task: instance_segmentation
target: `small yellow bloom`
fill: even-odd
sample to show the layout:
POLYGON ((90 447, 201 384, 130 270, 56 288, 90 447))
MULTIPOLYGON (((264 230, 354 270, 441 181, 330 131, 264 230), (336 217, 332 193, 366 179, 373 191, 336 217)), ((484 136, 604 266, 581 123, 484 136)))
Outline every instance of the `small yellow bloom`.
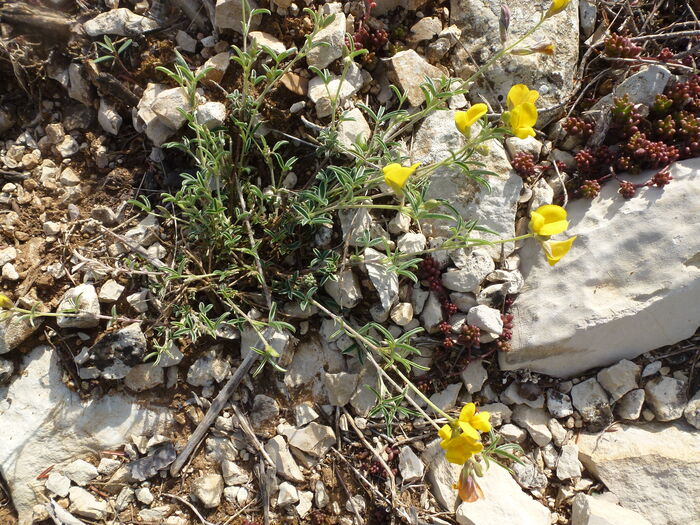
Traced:
POLYGON ((490 413, 486 411, 477 412, 475 403, 467 403, 462 409, 460 413, 459 420, 461 422, 467 423, 474 428, 482 432, 487 432, 491 430, 491 426, 489 421, 490 417, 490 413))
POLYGON ((14 307, 14 305, 12 301, 5 295, 4 294, 0 294, 0 309, 10 309, 14 307))
POLYGON ((513 134, 520 139, 524 139, 529 136, 535 137, 535 132, 533 128, 537 121, 538 113, 534 103, 528 102, 524 102, 513 108, 510 113, 510 124, 513 134))
POLYGON ((553 266, 567 254, 571 248, 572 245, 577 236, 573 236, 563 241, 553 241, 549 240, 540 242, 544 250, 546 258, 551 267, 553 266))
POLYGON ((488 412, 476 412, 476 406, 472 403, 467 403, 463 408, 460 413, 459 419, 451 425, 447 424, 441 428, 438 434, 443 440, 440 445, 446 452, 446 458, 449 462, 457 464, 463 464, 473 455, 483 450, 483 445, 479 440, 480 436, 479 431, 487 432, 492 428, 489 421, 490 415, 488 412))
POLYGON ((546 18, 553 16, 561 12, 567 7, 571 0, 553 0, 551 5, 549 9, 545 15, 545 19, 546 18))
POLYGON ((469 108, 467 111, 457 111, 455 114, 455 124, 458 130, 463 134, 467 136, 469 135, 469 129, 474 123, 485 115, 488 109, 485 103, 477 103, 469 108))
POLYGON ((473 455, 482 451, 483 447, 482 443, 478 441, 479 435, 476 430, 466 423, 462 422, 458 422, 455 429, 449 425, 445 425, 440 429, 439 434, 444 440, 439 444, 446 452, 446 458, 449 462, 460 465, 464 464, 473 455))
POLYGON ((531 219, 529 225, 530 230, 538 236, 552 236, 563 232, 568 228, 567 213, 563 207, 556 205, 543 205, 531 213, 531 219))
POLYGON ((535 90, 530 90, 525 84, 517 84, 512 86, 507 95, 507 101, 508 109, 512 111, 515 107, 528 102, 534 104, 539 97, 539 93, 535 90))
POLYGON ((386 184, 392 188, 395 193, 400 194, 408 179, 416 170, 420 163, 415 163, 409 167, 404 167, 397 163, 391 163, 383 168, 384 178, 386 184))

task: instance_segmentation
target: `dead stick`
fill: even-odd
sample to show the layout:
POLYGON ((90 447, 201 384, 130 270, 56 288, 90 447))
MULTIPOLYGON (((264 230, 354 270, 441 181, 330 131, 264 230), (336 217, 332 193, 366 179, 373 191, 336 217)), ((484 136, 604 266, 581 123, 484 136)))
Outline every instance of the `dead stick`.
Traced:
MULTIPOLYGON (((197 445, 203 438, 243 378, 248 372, 260 355, 251 349, 248 355, 239 366, 216 397, 209 408, 204 417, 190 437, 185 447, 170 467, 170 473, 173 477, 177 476, 192 452, 197 445)), ((266 339, 272 336, 269 327, 266 331, 266 339)), ((260 349, 263 342, 259 341, 255 344, 255 348, 260 349)))
POLYGON ((277 467, 262 445, 255 434, 246 416, 241 412, 236 404, 233 404, 233 409, 234 413, 238 419, 240 426, 244 433, 253 444, 265 460, 273 468, 277 467))

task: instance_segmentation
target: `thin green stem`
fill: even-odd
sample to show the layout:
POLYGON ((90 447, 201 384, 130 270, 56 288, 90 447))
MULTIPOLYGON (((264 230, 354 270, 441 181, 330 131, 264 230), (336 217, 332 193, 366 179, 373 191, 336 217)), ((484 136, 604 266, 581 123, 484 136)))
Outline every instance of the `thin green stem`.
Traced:
POLYGON ((332 318, 348 333, 354 338, 360 341, 371 350, 380 356, 388 365, 418 397, 422 399, 435 413, 449 420, 455 419, 441 409, 436 405, 422 392, 392 363, 387 359, 386 354, 383 350, 375 345, 369 340, 346 323, 343 318, 336 315, 315 300, 311 300, 317 307, 332 318))

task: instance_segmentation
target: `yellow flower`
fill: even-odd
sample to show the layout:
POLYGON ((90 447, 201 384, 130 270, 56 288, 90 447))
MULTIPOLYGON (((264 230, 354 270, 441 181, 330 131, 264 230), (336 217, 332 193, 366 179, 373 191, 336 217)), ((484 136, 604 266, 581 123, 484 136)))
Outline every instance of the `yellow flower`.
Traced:
POLYGON ((539 97, 539 93, 535 90, 530 90, 525 84, 517 84, 512 86, 507 95, 507 101, 508 109, 512 111, 516 107, 527 102, 534 104, 539 97))
POLYGON ((439 430, 438 434, 442 439, 441 446, 446 452, 446 458, 449 462, 457 464, 464 464, 471 456, 482 451, 483 446, 479 439, 480 435, 478 431, 488 432, 491 428, 489 421, 490 415, 488 412, 476 412, 476 406, 472 403, 467 403, 462 409, 458 420, 450 424, 446 424, 439 430))
POLYGON ((10 309, 14 307, 14 305, 12 301, 5 295, 4 294, 0 294, 0 309, 10 309))
POLYGON ((551 5, 548 11, 546 12, 545 17, 546 18, 550 17, 559 13, 567 7, 571 0, 553 0, 551 5))
POLYGON ((535 132, 533 128, 537 121, 538 115, 537 110, 533 102, 524 102, 513 108, 510 113, 510 124, 513 134, 520 139, 524 139, 529 136, 535 136, 535 132))
POLYGON ((467 423, 474 428, 482 432, 487 432, 491 430, 491 426, 489 421, 490 417, 490 413, 486 411, 477 412, 475 403, 467 403, 462 409, 460 413, 459 420, 461 422, 467 423))
POLYGON ((550 236, 555 235, 564 231, 568 228, 567 213, 563 207, 549 204, 541 206, 536 210, 531 213, 531 219, 529 225, 530 230, 538 236, 550 236))
POLYGON ((397 163, 393 163, 383 167, 384 179, 386 184, 392 188, 396 194, 401 194, 407 180, 415 171, 420 164, 421 163, 415 163, 409 167, 404 167, 397 163))
POLYGON ((486 114, 488 109, 485 103, 477 103, 469 108, 467 111, 457 111, 455 114, 455 125, 461 133, 468 136, 469 134, 469 128, 478 120, 486 114))
POLYGON ((464 464, 469 458, 483 450, 483 445, 478 439, 479 435, 476 430, 466 423, 458 422, 455 429, 449 425, 444 425, 439 432, 439 436, 444 439, 440 444, 442 448, 446 451, 446 458, 449 462, 460 465, 464 464))
POLYGON ((553 241, 549 240, 540 242, 544 250, 546 258, 551 267, 553 266, 567 254, 571 248, 572 245, 577 236, 573 236, 563 241, 553 241))

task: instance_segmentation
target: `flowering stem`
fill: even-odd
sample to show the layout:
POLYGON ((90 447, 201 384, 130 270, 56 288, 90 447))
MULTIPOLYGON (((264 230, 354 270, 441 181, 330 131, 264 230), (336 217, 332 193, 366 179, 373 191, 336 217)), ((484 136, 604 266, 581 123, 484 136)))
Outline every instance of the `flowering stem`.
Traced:
MULTIPOLYGON (((311 301, 322 311, 338 323, 354 338, 360 341, 371 350, 381 356, 387 362, 386 353, 346 323, 343 319, 332 312, 316 301, 311 301)), ((388 362, 389 366, 419 398, 421 398, 434 412, 450 421, 455 419, 448 414, 436 405, 422 392, 392 363, 388 362)), ((436 428, 439 427, 433 423, 436 428)))
POLYGON ((544 21, 547 18, 543 15, 539 22, 529 30, 515 42, 509 46, 505 47, 498 52, 474 73, 462 84, 467 86, 473 82, 498 60, 507 54, 511 50, 521 43, 538 29, 544 21))

